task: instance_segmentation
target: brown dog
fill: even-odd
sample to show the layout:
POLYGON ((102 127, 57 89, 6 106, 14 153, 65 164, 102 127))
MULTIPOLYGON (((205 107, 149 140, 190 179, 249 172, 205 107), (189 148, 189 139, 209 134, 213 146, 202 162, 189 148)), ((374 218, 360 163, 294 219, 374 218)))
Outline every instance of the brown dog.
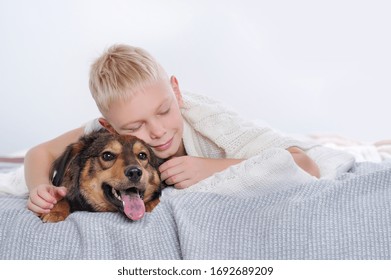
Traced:
POLYGON ((115 135, 104 130, 81 137, 77 143, 69 145, 62 155, 54 162, 51 174, 53 185, 67 187, 67 196, 58 202, 48 214, 42 214, 41 219, 45 222, 56 222, 64 220, 72 211, 110 212, 118 211, 123 213, 131 220, 141 219, 146 211, 150 212, 159 202, 159 197, 164 186, 160 179, 158 167, 163 161, 155 156, 150 148, 142 141, 134 137, 115 135))

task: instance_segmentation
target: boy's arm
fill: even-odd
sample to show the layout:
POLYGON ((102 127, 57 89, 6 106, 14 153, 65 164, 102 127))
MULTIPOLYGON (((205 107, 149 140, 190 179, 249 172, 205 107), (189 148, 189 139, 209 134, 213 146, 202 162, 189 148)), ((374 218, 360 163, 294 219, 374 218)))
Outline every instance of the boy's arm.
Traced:
MULTIPOLYGON (((173 185, 177 188, 186 188, 216 173, 224 170, 232 165, 240 163, 244 159, 216 159, 184 156, 171 159, 161 165, 159 169, 161 173, 161 178, 169 185, 173 185)), ((311 175, 320 178, 320 173, 317 164, 302 150, 296 147, 291 147, 286 150, 290 152, 296 164, 305 171, 311 175)))
POLYGON ((227 159, 223 158, 219 159, 211 158, 194 157, 190 156, 183 156, 179 157, 175 157, 169 160, 164 163, 158 168, 161 173, 161 179, 166 182, 166 184, 175 186, 177 188, 181 189, 189 187, 210 176, 216 173, 224 170, 233 165, 240 163, 244 159, 227 159))
POLYGON ((25 169, 25 176, 26 184, 29 190, 29 199, 27 205, 29 209, 36 213, 48 213, 55 203, 65 195, 65 188, 55 188, 53 187, 49 177, 50 168, 54 160, 59 157, 68 145, 77 141, 79 137, 83 135, 84 131, 82 127, 68 132, 54 139, 39 145, 29 150, 26 155, 24 163, 25 169))
POLYGON ((295 147, 291 147, 287 149, 291 154, 296 164, 301 168, 312 176, 315 176, 316 178, 320 178, 320 171, 318 166, 304 151, 299 148, 295 147))

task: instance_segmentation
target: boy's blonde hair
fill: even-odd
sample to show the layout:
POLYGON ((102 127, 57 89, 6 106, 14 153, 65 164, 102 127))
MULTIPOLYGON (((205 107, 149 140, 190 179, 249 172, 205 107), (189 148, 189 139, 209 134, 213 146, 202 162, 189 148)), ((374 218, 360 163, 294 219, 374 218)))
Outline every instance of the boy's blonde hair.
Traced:
POLYGON ((168 77, 166 73, 159 63, 147 52, 140 48, 119 44, 111 47, 106 51, 91 65, 89 85, 91 93, 98 107, 102 114, 108 111, 112 102, 118 100, 125 100, 137 90, 141 89, 155 82, 168 77))

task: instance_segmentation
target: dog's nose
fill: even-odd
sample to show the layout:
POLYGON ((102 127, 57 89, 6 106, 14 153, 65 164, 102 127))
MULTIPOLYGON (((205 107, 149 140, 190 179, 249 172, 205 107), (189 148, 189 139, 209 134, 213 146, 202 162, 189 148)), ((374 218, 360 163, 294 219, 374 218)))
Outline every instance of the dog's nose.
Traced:
POLYGON ((140 168, 133 166, 134 167, 130 167, 125 170, 125 176, 131 181, 135 183, 139 182, 142 175, 142 170, 140 168))

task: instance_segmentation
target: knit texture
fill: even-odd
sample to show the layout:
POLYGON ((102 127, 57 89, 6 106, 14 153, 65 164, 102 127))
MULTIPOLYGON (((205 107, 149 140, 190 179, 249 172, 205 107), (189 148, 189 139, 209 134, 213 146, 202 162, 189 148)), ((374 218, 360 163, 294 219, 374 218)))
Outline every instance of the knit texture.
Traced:
MULTIPOLYGON (((184 129, 183 140, 186 151, 189 156, 213 158, 227 158, 246 159, 261 154, 267 149, 278 148, 284 149, 295 146, 303 149, 319 166, 321 177, 330 179, 334 178, 339 174, 349 169, 352 165, 354 161, 354 157, 348 153, 321 146, 309 141, 302 141, 281 134, 269 127, 263 127, 242 118, 235 112, 229 109, 217 101, 206 96, 188 92, 183 92, 183 107, 180 109, 184 120, 184 129)), ((97 118, 85 125, 85 133, 102 128, 97 118)))
POLYGON ((38 217, 26 209, 26 198, 9 195, 0 196, 0 259, 299 259, 391 259, 391 161, 379 164, 371 163, 357 163, 349 172, 341 174, 336 180, 310 180, 301 184, 298 179, 295 184, 275 183, 271 189, 257 188, 249 195, 244 194, 249 191, 238 184, 238 192, 226 194, 203 192, 186 192, 166 197, 153 211, 137 222, 132 222, 118 213, 99 213, 77 212, 70 215, 65 221, 53 224, 43 224, 38 217))
POLYGON ((316 163, 319 166, 321 177, 331 179, 348 170, 354 162, 354 157, 348 153, 321 146, 309 141, 301 141, 297 139, 283 135, 274 130, 269 127, 263 127, 242 118, 235 112, 227 108, 217 101, 205 96, 187 92, 183 94, 184 105, 181 111, 185 122, 183 139, 185 148, 188 155, 202 157, 232 158, 247 159, 260 154, 269 149, 277 148, 284 149, 295 146, 304 150, 316 163))
POLYGON ((181 109, 182 115, 185 121, 185 127, 183 139, 187 153, 192 156, 206 157, 210 156, 211 151, 216 150, 216 154, 223 155, 228 158, 235 158, 246 159, 259 154, 265 150, 271 148, 281 148, 285 149, 292 146, 296 146, 307 149, 315 145, 312 143, 299 141, 289 137, 285 137, 268 127, 262 127, 255 124, 242 118, 235 112, 229 109, 214 99, 202 95, 186 92, 183 95, 184 106, 181 109))
POLYGON ((262 154, 255 156, 216 174, 188 188, 182 190, 171 188, 166 190, 163 194, 161 201, 168 197, 180 194, 199 192, 203 192, 214 193, 238 197, 250 197, 264 195, 277 189, 281 190, 286 187, 290 188, 295 185, 298 185, 316 181, 317 179, 306 172, 296 165, 291 155, 287 150, 278 148, 266 149, 262 154))

